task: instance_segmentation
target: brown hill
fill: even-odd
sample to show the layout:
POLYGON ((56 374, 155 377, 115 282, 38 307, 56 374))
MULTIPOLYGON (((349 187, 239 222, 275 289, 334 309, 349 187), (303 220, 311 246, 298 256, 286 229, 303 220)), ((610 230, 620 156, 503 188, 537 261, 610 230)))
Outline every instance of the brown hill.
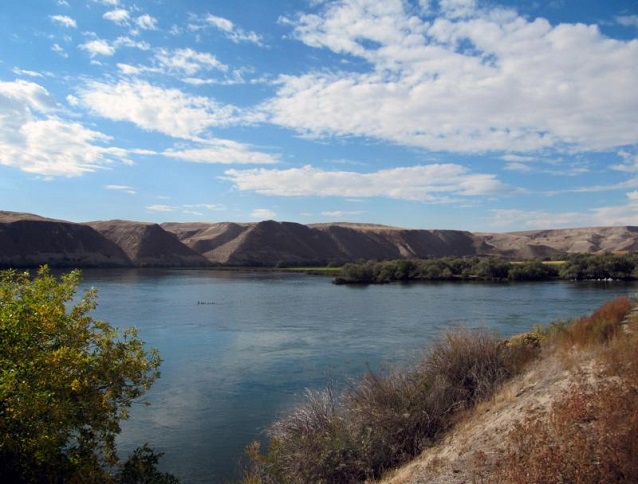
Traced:
POLYGON ((507 233, 480 233, 474 234, 485 243, 484 254, 520 258, 527 258, 553 256, 562 254, 577 253, 629 252, 638 250, 638 227, 625 226, 617 227, 601 227, 543 230, 507 233))
POLYGON ((321 265, 365 259, 384 259, 487 255, 518 259, 560 256, 571 253, 629 252, 638 250, 638 227, 599 227, 500 233, 473 233, 455 230, 415 230, 372 224, 334 223, 305 225, 287 222, 266 221, 257 223, 165 223, 161 225, 120 220, 92 222, 81 224, 44 218, 36 215, 0 211, 0 265, 22 267, 47 263, 53 266, 89 267, 93 266, 172 267, 196 267, 214 265, 244 266, 307 265, 321 265))
POLYGON ((111 221, 91 222, 86 224, 93 228, 122 249, 134 266, 141 267, 194 267, 210 265, 209 261, 180 242, 175 234, 166 231, 156 224, 115 220, 111 221))
POLYGON ((221 223, 217 224, 192 224, 164 223, 162 227, 176 234, 182 242, 214 263, 229 265, 273 266, 280 262, 292 265, 339 263, 360 259, 389 259, 407 257, 421 257, 451 255, 475 255, 480 244, 470 232, 433 230, 410 230, 378 225, 350 224, 325 224, 305 225, 287 222, 264 221, 252 224, 221 223))
POLYGON ((81 224, 45 218, 35 215, 0 211, 0 267, 32 267, 44 264, 60 267, 92 267, 96 266, 113 267, 126 267, 131 263, 125 253, 115 244, 105 238, 91 227, 81 224))

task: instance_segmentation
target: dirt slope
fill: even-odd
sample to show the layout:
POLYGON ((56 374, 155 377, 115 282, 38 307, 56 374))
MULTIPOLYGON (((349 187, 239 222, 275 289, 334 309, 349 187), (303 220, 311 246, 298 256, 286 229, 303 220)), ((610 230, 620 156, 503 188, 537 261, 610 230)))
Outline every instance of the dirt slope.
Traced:
POLYGON ((45 263, 55 266, 89 267, 94 266, 153 266, 174 267, 220 265, 244 266, 313 265, 341 264, 355 260, 490 255, 516 259, 555 256, 578 252, 593 253, 638 251, 638 227, 603 227, 532 231, 508 233, 474 233, 456 230, 415 230, 372 224, 334 223, 303 225, 299 223, 267 221, 256 223, 165 223, 161 225, 120 220, 91 222, 82 224, 44 218, 36 215, 0 211, 0 265, 16 267, 33 266, 45 263))
POLYGON ((44 264, 60 267, 124 267, 130 265, 130 261, 122 249, 89 226, 63 221, 45 218, 35 215, 10 212, 0 212, 0 266, 9 267, 32 267, 44 264))
POLYGON ((93 228, 122 249, 135 267, 193 267, 210 265, 209 261, 180 242, 175 235, 166 231, 156 224, 115 220, 113 221, 91 222, 86 225, 93 228))
POLYGON ((438 445, 427 450, 419 457, 403 467, 388 474, 380 483, 385 484, 456 484, 476 482, 495 482, 491 476, 499 456, 507 444, 505 437, 515 424, 530 416, 544 417, 550 407, 578 377, 584 375, 593 382, 600 378, 596 370, 595 358, 591 353, 583 352, 570 358, 551 356, 540 359, 531 366, 528 371, 506 384, 494 398, 481 404, 462 418, 454 430, 438 445))

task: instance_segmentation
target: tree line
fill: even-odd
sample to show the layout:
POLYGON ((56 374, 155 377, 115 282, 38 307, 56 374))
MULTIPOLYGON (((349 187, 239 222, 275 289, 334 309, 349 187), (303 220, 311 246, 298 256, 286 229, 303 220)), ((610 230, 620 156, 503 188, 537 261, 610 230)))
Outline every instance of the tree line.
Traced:
POLYGON ((419 259, 404 259, 384 261, 371 260, 345 264, 339 276, 333 281, 337 284, 347 284, 356 283, 375 284, 402 281, 438 281, 461 280, 500 281, 525 281, 570 280, 638 280, 638 254, 606 254, 571 254, 560 260, 538 260, 512 261, 496 257, 450 257, 419 259))

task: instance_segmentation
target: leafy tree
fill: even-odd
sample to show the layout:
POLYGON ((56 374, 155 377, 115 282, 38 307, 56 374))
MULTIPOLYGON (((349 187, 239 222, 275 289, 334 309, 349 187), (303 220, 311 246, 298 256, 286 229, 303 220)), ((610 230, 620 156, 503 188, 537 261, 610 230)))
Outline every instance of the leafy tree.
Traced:
POLYGON ((106 322, 93 319, 88 313, 96 307, 97 290, 89 289, 80 298, 75 297, 80 278, 80 271, 73 271, 56 279, 46 266, 39 269, 34 279, 28 273, 9 270, 0 273, 0 474, 5 482, 107 482, 115 480, 109 472, 117 463, 115 437, 120 431, 120 421, 127 418, 127 412, 133 401, 145 393, 159 376, 160 358, 156 350, 146 351, 134 328, 121 332, 106 322))

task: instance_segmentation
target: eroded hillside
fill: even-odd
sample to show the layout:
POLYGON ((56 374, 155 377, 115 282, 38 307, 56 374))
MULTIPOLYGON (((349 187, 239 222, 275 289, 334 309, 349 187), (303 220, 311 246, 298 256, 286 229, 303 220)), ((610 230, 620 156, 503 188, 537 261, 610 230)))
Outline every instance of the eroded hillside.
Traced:
POLYGON ((112 267, 196 267, 221 265, 232 266, 319 265, 336 264, 365 259, 383 260, 387 259, 487 255, 516 259, 559 256, 571 253, 625 252, 638 250, 638 227, 602 227, 533 231, 509 233, 474 233, 456 230, 418 230, 370 224, 334 223, 304 225, 290 222, 265 221, 256 223, 171 223, 157 224, 119 220, 89 222, 84 224, 44 218, 37 215, 0 211, 0 265, 22 267, 41 265, 87 267, 97 266, 112 267))

